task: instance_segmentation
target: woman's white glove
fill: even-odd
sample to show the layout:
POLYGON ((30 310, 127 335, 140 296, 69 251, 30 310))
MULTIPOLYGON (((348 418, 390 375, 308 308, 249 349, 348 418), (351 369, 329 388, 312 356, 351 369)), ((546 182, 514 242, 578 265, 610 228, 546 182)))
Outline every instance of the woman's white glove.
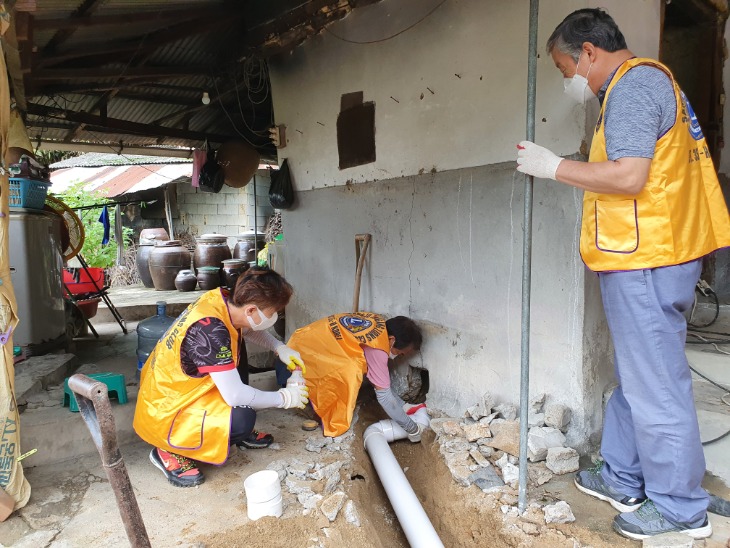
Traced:
POLYGON ((280 388, 278 392, 282 394, 283 400, 283 404, 279 407, 285 409, 296 408, 303 409, 309 401, 308 394, 308 390, 307 386, 295 385, 280 388))
POLYGON ((517 164, 518 164, 517 170, 521 172, 538 178, 551 179, 555 180, 558 166, 563 159, 549 150, 530 141, 521 141, 518 146, 517 164))
POLYGON ((415 421, 414 422, 418 428, 417 432, 412 434, 408 433, 408 439, 413 443, 417 443, 421 441, 421 435, 424 429, 425 429, 424 425, 421 424, 415 421))
POLYGON ((285 345, 281 345, 274 349, 279 358, 286 366, 288 370, 293 371, 297 366, 301 369, 303 374, 307 374, 304 363, 299 352, 285 345))

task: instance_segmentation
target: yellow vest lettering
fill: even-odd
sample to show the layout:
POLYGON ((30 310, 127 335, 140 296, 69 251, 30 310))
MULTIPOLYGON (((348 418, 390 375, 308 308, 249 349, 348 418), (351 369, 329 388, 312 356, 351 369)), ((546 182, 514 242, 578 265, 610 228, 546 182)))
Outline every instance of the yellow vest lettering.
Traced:
POLYGON ((180 356, 181 343, 189 327, 202 318, 213 317, 220 319, 227 326, 231 339, 231 352, 236 360, 238 355, 238 331, 232 324, 223 293, 219 288, 206 293, 188 307, 162 338, 163 343, 158 343, 143 367, 133 426, 138 435, 153 446, 211 464, 221 464, 228 459, 231 411, 208 374, 198 377, 190 377, 183 372, 180 356))
POLYGON ((309 397, 315 411, 322 420, 325 436, 338 436, 344 434, 350 427, 358 393, 364 376, 367 372, 367 365, 362 347, 363 345, 389 352, 390 346, 384 318, 376 314, 364 312, 333 315, 310 324, 296 331, 289 340, 288 346, 300 352, 306 366, 305 380, 309 389, 309 397))

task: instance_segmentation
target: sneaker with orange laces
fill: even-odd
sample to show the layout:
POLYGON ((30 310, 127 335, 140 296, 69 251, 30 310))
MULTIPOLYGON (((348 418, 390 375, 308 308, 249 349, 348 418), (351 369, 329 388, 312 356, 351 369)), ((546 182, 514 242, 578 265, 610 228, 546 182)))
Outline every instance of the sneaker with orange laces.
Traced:
POLYGON ((160 469, 171 484, 178 487, 192 487, 203 483, 205 478, 198 468, 196 463, 192 460, 182 456, 157 448, 153 448, 149 458, 153 465, 160 469))

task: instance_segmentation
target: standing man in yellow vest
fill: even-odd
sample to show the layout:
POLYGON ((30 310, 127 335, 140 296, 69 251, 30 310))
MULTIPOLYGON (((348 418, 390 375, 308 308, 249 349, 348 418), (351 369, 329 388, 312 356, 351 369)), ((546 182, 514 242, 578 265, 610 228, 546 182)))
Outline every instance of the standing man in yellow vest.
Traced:
MULTIPOLYGON (((390 359, 407 356, 419 350, 422 342, 422 335, 418 326, 410 318, 399 316, 386 320, 382 315, 366 312, 336 314, 323 318, 297 330, 287 343, 307 365, 304 375, 313 409, 322 422, 323 431, 326 436, 340 436, 350 428, 359 390, 365 376, 374 387, 377 399, 386 414, 406 431, 411 442, 420 442, 423 427, 411 419, 404 409, 405 404, 391 388, 388 363, 390 359)), ((289 374, 282 363, 277 363, 277 380, 283 387, 289 374)))
POLYGON ((613 521, 615 531, 635 540, 674 531, 700 539, 713 534, 707 517, 708 495, 700 485, 706 468, 693 398, 691 375, 684 352, 686 323, 683 313, 691 307, 703 257, 730 244, 730 220, 708 148, 692 108, 668 69, 657 61, 634 57, 613 19, 601 9, 581 9, 567 16, 548 40, 547 49, 564 78, 566 95, 581 103, 596 95, 602 104, 587 163, 562 159, 543 147, 524 140, 518 147, 518 170, 539 178, 552 179, 585 190, 580 250, 587 267, 598 273, 605 312, 615 348, 615 370, 619 383, 606 408, 601 451, 604 462, 598 469, 578 472, 575 482, 579 490, 605 501, 621 512, 613 521))
POLYGON ((279 274, 266 268, 255 267, 250 269, 238 278, 234 290, 214 289, 204 294, 181 314, 159 341, 143 367, 133 426, 138 435, 153 446, 150 455, 151 463, 161 470, 170 483, 179 487, 197 486, 205 480, 195 461, 221 465, 227 460, 231 444, 251 448, 267 447, 273 440, 272 435, 255 432, 256 410, 271 408, 303 408, 308 401, 306 387, 289 387, 273 392, 261 391, 244 384, 237 367, 247 368, 246 339, 275 352, 284 364, 304 366, 297 353, 266 332, 277 320, 278 312, 286 306, 292 294, 292 287, 279 274))

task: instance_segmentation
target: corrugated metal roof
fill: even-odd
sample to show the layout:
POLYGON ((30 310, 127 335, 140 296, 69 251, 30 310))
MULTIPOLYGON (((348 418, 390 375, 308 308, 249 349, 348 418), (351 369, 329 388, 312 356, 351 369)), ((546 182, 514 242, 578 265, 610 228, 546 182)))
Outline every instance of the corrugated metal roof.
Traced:
POLYGON ((24 58, 14 65, 13 81, 24 82, 27 114, 30 138, 40 141, 104 144, 114 152, 126 146, 201 146, 205 138, 215 145, 233 139, 246 139, 268 158, 276 158, 276 152, 268 138, 267 129, 273 117, 271 95, 257 96, 249 102, 242 60, 268 53, 271 42, 280 50, 320 31, 323 25, 348 13, 350 4, 370 3, 375 0, 335 0, 338 10, 313 0, 268 0, 264 2, 246 2, 239 0, 44 0, 37 0, 27 41, 19 43, 14 52, 34 51, 30 66, 23 66, 24 58), (207 108, 200 103, 204 91, 213 99, 207 108), (302 31, 290 34, 292 27, 302 31), (115 21, 108 17, 123 16, 115 21))
POLYGON ((76 167, 59 169, 51 172, 51 179, 52 185, 50 191, 54 194, 62 194, 76 183, 83 182, 85 190, 98 192, 109 198, 156 188, 166 184, 186 182, 190 182, 192 174, 192 163, 182 163, 169 165, 161 164, 153 165, 85 167, 76 167))
POLYGON ((170 164, 191 163, 192 159, 152 156, 138 155, 94 153, 87 153, 81 155, 63 160, 50 165, 51 170, 61 169, 75 167, 99 167, 118 166, 141 165, 170 164))

